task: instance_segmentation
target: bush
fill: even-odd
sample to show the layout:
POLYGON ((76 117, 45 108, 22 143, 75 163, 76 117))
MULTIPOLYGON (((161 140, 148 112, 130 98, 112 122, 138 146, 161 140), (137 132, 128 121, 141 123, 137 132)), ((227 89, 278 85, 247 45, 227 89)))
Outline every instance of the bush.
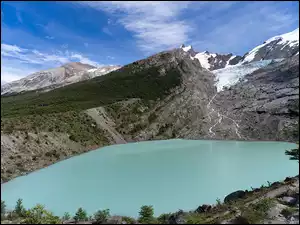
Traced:
POLYGON ((59 217, 53 215, 53 213, 48 211, 43 208, 45 207, 39 204, 38 204, 34 207, 26 211, 24 217, 25 219, 21 222, 24 224, 60 224, 61 222, 59 218, 59 217))
POLYGON ((1 221, 3 219, 6 211, 6 207, 5 202, 1 200, 1 221))
POLYGON ((297 160, 299 163, 299 145, 298 148, 289 150, 286 150, 285 153, 286 155, 290 156, 290 160, 297 160))
POLYGON ((101 224, 107 221, 110 215, 109 209, 104 209, 106 210, 100 210, 95 213, 94 216, 95 219, 97 224, 101 224))
POLYGON ((123 218, 122 216, 122 221, 126 222, 126 224, 135 224, 136 223, 135 219, 130 217, 124 216, 123 218))
POLYGON ((157 115, 155 113, 151 113, 149 117, 148 118, 148 122, 151 123, 157 118, 157 115))
POLYGON ((296 208, 286 208, 282 210, 281 213, 285 218, 287 218, 291 216, 291 214, 292 216, 295 211, 296 213, 298 209, 296 208))
POLYGON ((245 218, 250 224, 262 222, 261 221, 266 218, 268 214, 268 210, 272 207, 274 203, 272 199, 266 198, 254 204, 251 204, 247 207, 241 207, 241 217, 245 218))
POLYGON ((139 219, 138 219, 140 223, 152 223, 154 220, 154 211, 153 206, 148 206, 144 205, 146 206, 142 206, 140 211, 139 214, 139 219))
POLYGON ((18 216, 23 217, 26 210, 25 209, 22 202, 22 199, 18 199, 16 204, 14 212, 18 215, 18 216))
POLYGON ((169 223, 169 219, 171 215, 170 213, 166 214, 161 214, 157 219, 159 223, 164 224, 168 224, 169 223))
POLYGON ((80 207, 76 213, 74 217, 74 219, 76 222, 83 221, 87 221, 88 218, 87 215, 86 211, 84 210, 80 207))
POLYGON ((63 217, 62 218, 63 221, 66 221, 71 219, 71 217, 69 213, 67 212, 65 212, 63 217))

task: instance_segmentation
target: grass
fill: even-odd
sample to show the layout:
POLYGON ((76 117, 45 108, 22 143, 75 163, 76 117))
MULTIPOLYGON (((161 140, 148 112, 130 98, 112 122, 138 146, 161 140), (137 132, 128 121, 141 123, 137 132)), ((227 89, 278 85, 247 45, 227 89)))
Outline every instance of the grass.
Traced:
POLYGON ((246 207, 244 206, 240 206, 241 213, 241 217, 245 218, 250 224, 253 224, 261 222, 265 219, 266 219, 268 214, 268 210, 274 205, 274 199, 266 198, 265 198, 256 203, 252 204, 250 204, 246 207))
POLYGON ((292 215, 299 210, 298 208, 294 207, 288 207, 284 209, 281 211, 281 213, 285 218, 287 218, 292 215))

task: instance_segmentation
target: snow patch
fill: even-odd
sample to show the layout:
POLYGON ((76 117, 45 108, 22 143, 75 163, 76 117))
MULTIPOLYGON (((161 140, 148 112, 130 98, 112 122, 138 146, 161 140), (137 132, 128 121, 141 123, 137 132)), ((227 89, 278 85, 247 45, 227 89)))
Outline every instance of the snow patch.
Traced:
POLYGON ((216 55, 214 54, 210 54, 206 52, 202 52, 197 54, 193 57, 191 57, 192 59, 196 58, 198 59, 200 63, 203 68, 209 69, 211 65, 209 64, 208 60, 212 55, 216 55))
POLYGON ((251 73, 261 68, 266 66, 272 62, 273 61, 280 61, 278 60, 263 60, 261 61, 253 62, 248 64, 242 65, 236 65, 216 70, 212 71, 216 76, 216 80, 217 92, 222 91, 224 87, 228 87, 235 84, 240 80, 246 75, 251 73))
POLYGON ((192 48, 191 44, 190 46, 184 47, 182 47, 183 51, 187 52, 192 49, 192 48))
POLYGON ((98 69, 96 68, 91 69, 87 70, 87 72, 94 72, 98 69))

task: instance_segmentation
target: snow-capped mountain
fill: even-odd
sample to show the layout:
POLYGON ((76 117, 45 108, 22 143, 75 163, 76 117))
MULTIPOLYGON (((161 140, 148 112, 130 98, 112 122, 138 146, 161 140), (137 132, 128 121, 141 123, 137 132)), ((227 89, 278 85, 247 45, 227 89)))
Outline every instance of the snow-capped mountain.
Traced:
POLYGON ((299 53, 299 28, 298 28, 293 31, 285 34, 284 34, 273 37, 267 40, 262 44, 254 48, 243 56, 243 63, 246 63, 255 61, 272 59, 287 58, 299 53))
POLYGON ((299 28, 291 32, 273 37, 265 41, 263 44, 256 47, 242 57, 231 54, 224 55, 215 53, 210 53, 207 51, 198 53, 193 50, 192 46, 186 46, 182 45, 180 48, 189 55, 193 59, 198 59, 202 67, 207 69, 216 75, 215 82, 218 92, 224 90, 224 88, 229 87, 244 79, 245 76, 252 73, 273 63, 279 62, 295 55, 299 54, 299 28))
POLYGON ((207 69, 210 70, 214 70, 224 68, 229 65, 234 65, 238 63, 239 63, 242 58, 241 56, 237 56, 230 53, 230 54, 223 55, 225 54, 211 53, 207 52, 209 51, 199 52, 195 52, 192 47, 193 46, 189 46, 185 47, 184 45, 181 45, 181 49, 186 52, 189 53, 192 59, 198 59, 202 67, 207 69))
POLYGON ((42 71, 34 73, 26 77, 19 80, 7 83, 1 86, 1 95, 14 93, 18 93, 23 91, 27 91, 39 89, 50 90, 70 84, 81 81, 93 78, 97 76, 103 75, 112 71, 120 68, 120 66, 105 66, 97 68, 96 67, 78 62, 72 62, 63 65, 60 67, 42 71))

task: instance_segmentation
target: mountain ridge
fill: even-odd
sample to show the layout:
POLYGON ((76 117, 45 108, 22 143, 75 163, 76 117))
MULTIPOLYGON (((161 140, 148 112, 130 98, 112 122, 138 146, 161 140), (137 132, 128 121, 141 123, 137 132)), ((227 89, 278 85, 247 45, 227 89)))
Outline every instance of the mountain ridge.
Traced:
POLYGON ((58 67, 33 73, 19 80, 8 83, 1 86, 1 95, 5 95, 40 89, 44 89, 44 91, 48 91, 57 88, 74 83, 85 80, 90 79, 94 77, 103 75, 112 71, 120 68, 120 66, 105 66, 97 67, 82 63, 78 62, 71 62, 62 65, 58 67))

